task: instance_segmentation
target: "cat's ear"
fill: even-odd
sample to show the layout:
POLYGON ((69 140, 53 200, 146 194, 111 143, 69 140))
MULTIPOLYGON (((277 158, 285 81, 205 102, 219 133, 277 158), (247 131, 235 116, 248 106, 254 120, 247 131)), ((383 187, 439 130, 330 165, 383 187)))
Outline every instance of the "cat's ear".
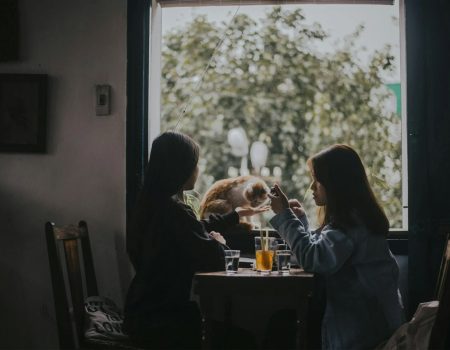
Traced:
POLYGON ((270 192, 270 188, 265 181, 261 179, 260 182, 262 189, 267 193, 269 193, 270 192))

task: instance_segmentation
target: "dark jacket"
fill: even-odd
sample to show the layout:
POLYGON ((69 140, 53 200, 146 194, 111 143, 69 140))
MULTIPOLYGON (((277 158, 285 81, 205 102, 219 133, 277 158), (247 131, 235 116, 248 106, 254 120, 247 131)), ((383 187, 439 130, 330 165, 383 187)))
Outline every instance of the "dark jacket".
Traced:
POLYGON ((222 246, 215 240, 208 236, 209 231, 220 231, 234 225, 238 224, 239 220, 238 214, 234 211, 224 216, 217 215, 212 217, 207 221, 199 221, 189 206, 172 199, 158 210, 158 218, 152 234, 152 239, 144 231, 140 243, 140 253, 138 258, 133 258, 136 274, 132 281, 127 294, 125 305, 125 311, 124 330, 130 334, 140 334, 153 327, 173 326, 180 323, 189 322, 194 306, 190 299, 192 279, 195 272, 219 271, 224 270, 224 255, 222 246), (158 249, 153 249, 155 237, 158 241, 158 249))

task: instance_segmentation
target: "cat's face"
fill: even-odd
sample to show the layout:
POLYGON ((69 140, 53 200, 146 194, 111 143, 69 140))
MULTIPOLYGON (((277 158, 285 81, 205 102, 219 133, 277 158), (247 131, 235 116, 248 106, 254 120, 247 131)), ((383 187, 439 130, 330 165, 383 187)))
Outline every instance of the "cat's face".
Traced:
POLYGON ((268 186, 262 181, 260 182, 252 183, 248 185, 244 192, 245 199, 246 198, 249 202, 251 207, 258 207, 266 203, 268 203, 269 199, 268 194, 270 190, 268 186))

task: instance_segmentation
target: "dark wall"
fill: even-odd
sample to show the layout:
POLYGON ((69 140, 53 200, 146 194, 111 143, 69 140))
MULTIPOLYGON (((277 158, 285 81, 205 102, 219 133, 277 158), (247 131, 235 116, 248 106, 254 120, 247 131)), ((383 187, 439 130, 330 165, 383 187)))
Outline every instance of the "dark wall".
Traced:
MULTIPOLYGON (((120 304, 130 280, 131 270, 124 248, 125 232, 125 139, 126 86, 127 9, 125 0, 74 1, 70 0, 17 0, 20 26, 19 60, 0 62, 0 73, 48 74, 47 107, 47 153, 22 153, 0 152, 0 349, 56 349, 58 345, 57 327, 45 236, 44 223, 49 220, 61 225, 76 223, 83 218, 88 222, 94 261, 100 293, 120 304), (98 117, 95 112, 95 84, 111 84, 112 100, 111 115, 98 117)), ((0 0, 0 11, 4 0, 0 0)), ((0 48, 4 44, 0 37, 0 48)))
POLYGON ((443 251, 444 237, 439 228, 450 223, 450 187, 448 183, 450 178, 450 61, 450 2, 446 0, 405 0, 406 20, 407 96, 408 132, 409 191, 409 309, 414 311, 418 303, 433 299, 437 275, 443 251))

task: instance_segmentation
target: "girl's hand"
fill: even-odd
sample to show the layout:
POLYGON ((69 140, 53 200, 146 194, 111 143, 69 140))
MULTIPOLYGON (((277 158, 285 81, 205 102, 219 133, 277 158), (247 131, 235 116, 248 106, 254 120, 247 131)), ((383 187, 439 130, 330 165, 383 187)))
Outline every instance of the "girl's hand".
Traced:
POLYGON ((209 234, 210 237, 214 239, 220 243, 224 245, 226 245, 226 241, 222 235, 219 232, 211 231, 209 234))
POLYGON ((288 204, 289 202, 289 206, 297 217, 299 218, 305 215, 305 212, 300 202, 296 199, 289 199, 288 204))
POLYGON ((270 206, 264 206, 255 208, 251 207, 239 207, 235 208, 235 211, 238 213, 239 217, 252 216, 266 211, 270 209, 270 206))
POLYGON ((279 184, 275 184, 273 188, 272 186, 271 193, 267 194, 271 199, 271 207, 273 211, 275 214, 279 214, 281 212, 285 209, 289 208, 289 204, 287 196, 286 196, 278 185, 279 184))

